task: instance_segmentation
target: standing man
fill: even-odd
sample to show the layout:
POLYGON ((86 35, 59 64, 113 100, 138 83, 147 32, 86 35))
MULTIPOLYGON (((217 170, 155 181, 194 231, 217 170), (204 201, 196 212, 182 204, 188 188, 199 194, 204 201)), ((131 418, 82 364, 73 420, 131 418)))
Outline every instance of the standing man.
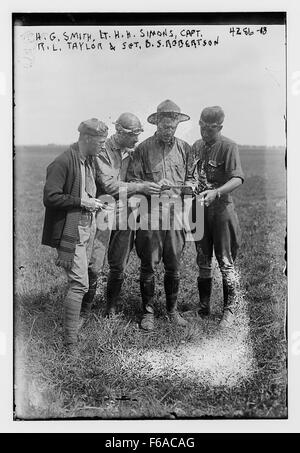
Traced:
MULTIPOLYGON (((180 122, 189 120, 189 116, 182 113, 179 107, 172 101, 166 100, 157 107, 157 112, 148 117, 148 122, 157 126, 157 130, 155 134, 144 141, 137 148, 128 169, 127 177, 129 181, 140 181, 144 180, 162 185, 183 185, 187 177, 191 155, 191 150, 188 144, 174 136, 178 125, 180 122)), ((166 297, 166 306, 169 319, 174 323, 181 326, 187 325, 187 321, 177 312, 177 297, 179 289, 179 268, 181 255, 185 242, 185 234, 183 229, 151 229, 149 225, 148 229, 138 229, 136 233, 136 251, 141 260, 140 285, 143 308, 143 316, 141 322, 141 328, 147 331, 154 330, 154 309, 153 304, 155 285, 154 276, 155 268, 162 259, 165 269, 164 285, 166 297)), ((163 218, 170 216, 170 211, 163 210, 163 218)), ((151 207, 149 213, 151 214, 151 207)))
MULTIPOLYGON (((123 229, 118 224, 127 219, 127 198, 135 194, 143 194, 148 196, 160 194, 160 186, 154 182, 141 181, 137 182, 125 182, 128 166, 132 158, 132 151, 138 141, 138 137, 143 130, 140 120, 134 114, 126 112, 121 114, 115 123, 116 132, 106 142, 105 148, 98 154, 97 159, 98 170, 97 175, 97 181, 100 189, 99 194, 108 194, 115 198, 116 202, 115 223, 114 229, 111 231, 108 252, 108 256, 109 272, 107 284, 107 301, 105 315, 109 316, 115 313, 117 301, 119 296, 124 278, 124 274, 130 253, 133 247, 135 231, 129 228, 123 229), (125 196, 125 203, 124 196, 120 197, 121 190, 125 196)), ((97 247, 94 252, 97 254, 97 247)))
POLYGON ((205 188, 200 195, 204 196, 204 234, 202 239, 196 243, 197 257, 197 262, 199 269, 198 286, 200 301, 199 315, 203 317, 208 316, 210 312, 210 299, 212 287, 212 256, 214 251, 222 274, 223 286, 224 307, 221 327, 229 326, 234 316, 234 308, 236 299, 238 280, 234 265, 240 241, 240 231, 238 219, 230 193, 243 183, 244 179, 237 146, 233 141, 221 135, 225 114, 220 106, 207 107, 202 111, 199 122, 202 139, 195 142, 192 148, 197 161, 194 176, 198 179, 200 187, 205 188))
POLYGON ((48 167, 43 200, 46 208, 42 240, 42 244, 56 248, 58 255, 56 264, 66 270, 69 284, 69 288, 64 303, 64 342, 69 352, 75 352, 79 325, 79 317, 83 298, 89 288, 88 271, 95 233, 95 214, 102 206, 101 202, 96 199, 95 168, 95 155, 103 148, 107 135, 108 128, 104 123, 95 118, 81 122, 78 128, 80 134, 78 142, 72 144, 70 148, 57 157, 48 167))

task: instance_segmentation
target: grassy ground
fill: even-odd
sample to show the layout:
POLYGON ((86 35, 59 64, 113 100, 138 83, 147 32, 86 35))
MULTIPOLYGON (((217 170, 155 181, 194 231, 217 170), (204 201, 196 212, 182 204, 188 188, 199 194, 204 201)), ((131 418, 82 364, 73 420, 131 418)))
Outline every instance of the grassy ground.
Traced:
MULTIPOLYGON (((235 201, 243 233, 243 242, 236 262, 241 281, 240 312, 235 324, 229 332, 219 332, 217 321, 221 313, 221 291, 220 274, 216 266, 214 271, 213 315, 209 321, 203 321, 189 313, 190 326, 184 330, 171 328, 165 317, 164 299, 161 268, 157 271, 156 301, 158 330, 151 336, 143 334, 137 326, 141 314, 138 278, 138 262, 136 255, 132 253, 120 303, 120 314, 109 320, 103 318, 103 285, 106 268, 100 282, 96 309, 81 330, 80 355, 76 361, 66 356, 62 347, 62 305, 66 289, 65 275, 53 264, 54 251, 40 245, 44 210, 41 196, 44 182, 46 165, 62 150, 55 148, 17 149, 15 196, 15 389, 16 417, 24 419, 89 417, 106 418, 175 418, 198 417, 257 418, 279 418, 287 416, 286 397, 286 344, 285 325, 286 279, 284 272, 285 194, 284 153, 276 149, 242 148, 241 157, 246 177, 244 185, 235 193, 235 201)), ((197 306, 195 251, 193 243, 189 243, 184 251, 179 305, 182 310, 189 311, 197 306)))

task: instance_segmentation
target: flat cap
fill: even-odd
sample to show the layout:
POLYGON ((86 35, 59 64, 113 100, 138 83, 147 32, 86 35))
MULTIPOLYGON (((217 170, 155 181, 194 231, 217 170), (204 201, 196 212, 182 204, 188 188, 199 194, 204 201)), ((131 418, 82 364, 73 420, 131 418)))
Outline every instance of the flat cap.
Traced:
POLYGON ((85 121, 81 122, 79 126, 78 125, 78 130, 80 133, 95 136, 100 136, 107 135, 108 128, 106 124, 96 118, 92 118, 85 121))
POLYGON ((221 125, 223 123, 225 116, 223 109, 219 106, 213 106, 211 107, 207 107, 203 109, 200 117, 200 121, 203 121, 209 123, 216 123, 221 125))

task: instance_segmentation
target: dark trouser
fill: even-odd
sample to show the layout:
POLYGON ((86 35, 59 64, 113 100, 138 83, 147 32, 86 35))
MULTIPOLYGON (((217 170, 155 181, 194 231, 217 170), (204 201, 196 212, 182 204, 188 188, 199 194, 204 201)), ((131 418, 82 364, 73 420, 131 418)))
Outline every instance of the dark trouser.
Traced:
POLYGON ((125 271, 134 242, 134 236, 135 232, 130 229, 125 230, 113 230, 111 234, 110 242, 108 250, 108 254, 109 272, 107 284, 107 295, 106 316, 110 316, 115 311, 118 299, 124 278, 125 271))
POLYGON ((240 230, 237 215, 234 209, 233 203, 225 204, 222 200, 214 202, 210 207, 204 209, 204 234, 202 239, 196 243, 197 257, 197 262, 199 269, 199 277, 204 278, 210 278, 212 275, 212 262, 213 250, 215 251, 215 255, 219 265, 223 278, 228 279, 234 276, 234 263, 239 245, 240 241, 240 230))
POLYGON ((173 312, 176 308, 179 283, 179 277, 180 259, 185 243, 185 233, 181 230, 138 230, 136 234, 136 249, 138 257, 141 259, 141 266, 140 277, 143 306, 144 312, 153 312, 154 280, 154 274, 156 266, 163 260, 165 271, 164 283, 166 295, 167 310, 173 312))
POLYGON ((163 260, 166 275, 175 278, 179 278, 180 260, 185 243, 185 233, 181 230, 143 230, 139 229, 136 234, 136 249, 138 257, 141 259, 141 281, 150 280, 154 274, 156 266, 163 260))
POLYGON ((111 234, 108 252, 109 275, 117 279, 123 279, 126 267, 129 259, 130 253, 133 247, 134 243, 134 238, 135 232, 130 229, 125 230, 113 230, 111 234))
MULTIPOLYGON (((238 284, 238 280, 234 265, 240 241, 240 229, 238 220, 233 203, 226 203, 221 200, 216 200, 210 207, 206 207, 204 213, 204 236, 200 241, 196 242, 197 258, 197 262, 199 269, 199 278, 204 279, 208 279, 212 277, 212 262, 213 250, 215 251, 215 255, 219 265, 223 280, 224 296, 228 293, 228 288, 234 292, 238 284)), ((224 298, 225 306, 227 302, 226 297, 224 298)))

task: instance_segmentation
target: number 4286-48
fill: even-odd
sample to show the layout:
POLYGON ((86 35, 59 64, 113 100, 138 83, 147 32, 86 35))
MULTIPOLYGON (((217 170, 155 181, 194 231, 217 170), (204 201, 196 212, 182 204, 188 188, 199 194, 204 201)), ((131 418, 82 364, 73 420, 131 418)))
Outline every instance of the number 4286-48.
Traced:
POLYGON ((230 27, 229 33, 233 36, 251 36, 255 34, 259 34, 264 35, 267 33, 267 28, 266 26, 262 26, 256 29, 248 27, 230 27))

